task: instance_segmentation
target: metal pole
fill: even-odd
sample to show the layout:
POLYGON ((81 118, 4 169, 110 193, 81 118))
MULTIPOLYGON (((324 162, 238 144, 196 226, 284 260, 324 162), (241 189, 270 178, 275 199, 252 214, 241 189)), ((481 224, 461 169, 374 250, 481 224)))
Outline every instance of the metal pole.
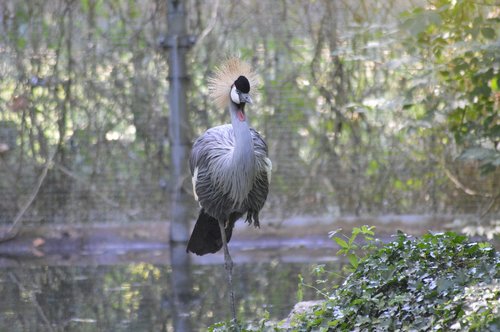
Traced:
POLYGON ((189 224, 191 199, 184 189, 183 184, 185 180, 189 179, 188 168, 188 155, 190 147, 188 120, 186 102, 186 91, 188 80, 186 65, 186 56, 188 49, 193 45, 194 39, 186 34, 186 19, 184 1, 176 0, 167 0, 167 22, 168 34, 162 45, 169 51, 168 61, 169 65, 169 108, 170 112, 169 123, 169 136, 171 152, 171 205, 170 242, 187 242, 189 235, 189 224))

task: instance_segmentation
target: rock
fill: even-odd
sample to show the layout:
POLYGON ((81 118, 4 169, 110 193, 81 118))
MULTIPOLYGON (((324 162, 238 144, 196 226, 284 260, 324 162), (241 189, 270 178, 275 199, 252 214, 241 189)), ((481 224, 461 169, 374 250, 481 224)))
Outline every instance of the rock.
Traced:
POLYGON ((315 306, 320 305, 325 301, 321 300, 314 300, 310 301, 304 301, 296 303, 290 313, 285 320, 284 319, 280 325, 280 328, 290 328, 292 322, 295 315, 304 313, 309 311, 315 306))

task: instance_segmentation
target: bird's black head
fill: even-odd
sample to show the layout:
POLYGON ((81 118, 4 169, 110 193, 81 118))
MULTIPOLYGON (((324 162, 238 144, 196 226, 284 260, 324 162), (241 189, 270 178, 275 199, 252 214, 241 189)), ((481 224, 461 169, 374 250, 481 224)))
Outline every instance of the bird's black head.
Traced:
POLYGON ((252 103, 252 100, 249 94, 250 90, 250 84, 248 79, 244 76, 239 76, 236 80, 231 88, 230 95, 231 100, 236 104, 243 107, 247 103, 252 103))
POLYGON ((234 83, 235 87, 242 93, 248 94, 250 91, 250 84, 248 79, 244 76, 239 76, 235 82, 234 83))

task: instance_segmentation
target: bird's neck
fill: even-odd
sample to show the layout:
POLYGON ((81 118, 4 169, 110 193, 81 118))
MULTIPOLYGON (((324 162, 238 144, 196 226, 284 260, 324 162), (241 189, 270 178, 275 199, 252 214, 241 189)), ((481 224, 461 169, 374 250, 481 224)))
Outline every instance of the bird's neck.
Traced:
POLYGON ((230 105, 230 111, 233 130, 235 137, 235 145, 232 158, 232 167, 234 171, 235 179, 238 183, 235 188, 239 193, 235 196, 246 196, 251 188, 254 179, 255 169, 255 156, 253 140, 247 120, 246 115, 237 112, 242 112, 244 105, 238 105, 231 102, 230 105))
POLYGON ((230 108, 231 120, 235 137, 235 146, 233 158, 236 163, 242 159, 241 161, 243 162, 247 159, 254 158, 254 148, 253 141, 250 130, 244 110, 244 104, 240 105, 230 102, 230 108))

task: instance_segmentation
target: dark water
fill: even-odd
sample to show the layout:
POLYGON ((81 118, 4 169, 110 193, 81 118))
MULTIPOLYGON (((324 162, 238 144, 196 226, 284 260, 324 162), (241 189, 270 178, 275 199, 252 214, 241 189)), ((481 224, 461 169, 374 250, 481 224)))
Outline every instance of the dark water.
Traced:
MULTIPOLYGON (((169 264, 143 261, 115 263, 111 265, 89 264, 87 260, 78 261, 72 260, 70 265, 45 265, 31 261, 16 260, 14 264, 0 266, 0 331, 206 331, 209 325, 230 318, 225 270, 219 256, 214 255, 206 260, 186 258, 184 247, 178 252, 172 252, 169 264)), ((245 255, 232 254, 235 263, 233 280, 239 318, 243 320, 255 320, 267 311, 272 319, 284 319, 297 301, 298 275, 303 275, 307 283, 315 284, 311 271, 320 259, 316 255, 309 257, 302 251, 302 257, 293 253, 283 255, 263 254, 259 251, 245 255)), ((314 290, 305 288, 304 299, 318 299, 314 290)))

